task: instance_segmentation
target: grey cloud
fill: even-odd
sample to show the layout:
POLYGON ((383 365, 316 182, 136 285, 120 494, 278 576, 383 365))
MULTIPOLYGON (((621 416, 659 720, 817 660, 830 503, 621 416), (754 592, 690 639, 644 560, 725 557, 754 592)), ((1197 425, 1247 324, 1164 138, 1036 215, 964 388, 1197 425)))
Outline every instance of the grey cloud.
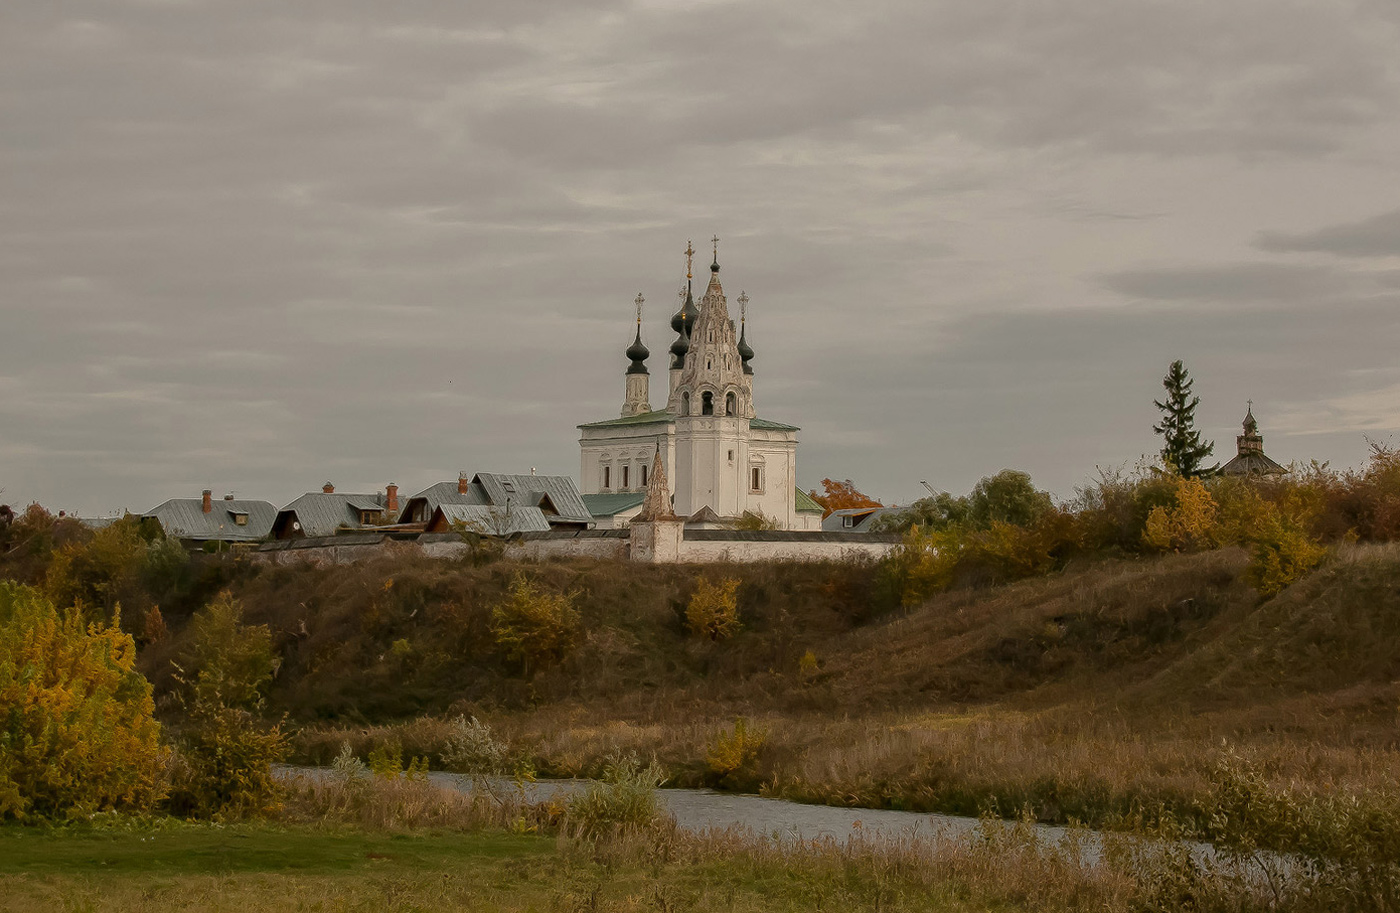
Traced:
POLYGON ((1389 257, 1400 256, 1400 209, 1355 222, 1329 226, 1310 232, 1297 233, 1265 232, 1260 234, 1257 244, 1263 250, 1283 252, 1322 252, 1344 257, 1389 257))
POLYGON ((1265 263, 1236 263, 1210 267, 1168 267, 1129 270, 1101 277, 1103 284, 1116 293, 1133 298, 1161 301, 1232 304, 1269 304, 1280 301, 1314 301, 1344 294, 1355 288, 1355 280, 1347 274, 1321 267, 1265 263))
MULTIPOLYGON (((0 455, 8 497, 38 496, 57 506, 138 506, 210 484, 278 500, 334 475, 343 486, 427 483, 469 467, 576 470, 575 423, 616 413, 632 295, 647 293, 647 344, 664 351, 684 241, 721 233, 725 289, 749 291, 761 410, 805 426, 804 483, 835 473, 899 488, 932 458, 953 487, 1029 453, 1046 484, 1073 484, 1090 462, 1152 448, 1141 421, 1113 399, 1138 382, 1154 387, 1163 357, 1189 352, 1207 380, 1317 357, 1309 383, 1327 392, 1342 369, 1384 363, 1393 327, 1369 307, 1395 288, 1393 278, 1279 263, 1247 264, 1248 248, 1195 237, 1208 222, 1250 238, 1258 207, 1319 167, 1346 189, 1375 183, 1396 137, 1396 23, 1388 6, 1119 2, 715 4, 369 2, 19 3, 0 34, 0 455), (1271 324, 1250 337, 1214 311, 1235 310, 1271 324), (1204 340, 1172 323, 1180 304, 1211 330, 1204 340), (1308 311, 1318 301, 1352 314, 1335 326, 1308 311), (1333 341, 1341 326, 1366 336, 1354 354, 1333 341)), ((1280 206, 1308 225, 1306 201, 1280 206)))

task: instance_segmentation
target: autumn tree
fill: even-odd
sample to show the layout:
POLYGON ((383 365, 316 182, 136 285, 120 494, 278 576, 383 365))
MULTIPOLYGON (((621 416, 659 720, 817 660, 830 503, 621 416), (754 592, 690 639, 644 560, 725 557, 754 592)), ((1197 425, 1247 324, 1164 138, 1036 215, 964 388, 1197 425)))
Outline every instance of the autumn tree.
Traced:
POLYGON ((540 667, 561 661, 572 648, 578 637, 581 622, 573 594, 552 592, 539 583, 519 573, 513 580, 506 598, 492 608, 491 629, 497 645, 508 658, 519 663, 523 672, 527 674, 540 667))
POLYGON ((692 635, 715 641, 727 639, 737 632, 740 626, 737 593, 740 581, 734 578, 724 578, 714 582, 702 576, 697 582, 696 588, 689 601, 685 614, 687 626, 692 635))
POLYGON ((1203 442, 1194 426, 1194 412, 1201 399, 1191 393, 1193 382, 1180 359, 1171 364, 1162 383, 1167 392, 1165 401, 1154 401, 1154 405, 1164 413, 1160 422, 1152 427, 1154 432, 1162 436, 1164 440, 1161 456, 1165 464, 1183 477, 1192 478, 1211 475, 1219 466, 1203 467, 1203 461, 1213 452, 1213 442, 1203 442))
POLYGON ((823 518, 838 510, 858 508, 879 508, 883 505, 857 489, 851 479, 840 482, 828 478, 822 480, 823 494, 818 494, 815 488, 808 493, 811 498, 824 508, 823 518))
POLYGON ((136 646, 114 618, 108 623, 89 623, 76 607, 61 611, 37 589, 0 581, 0 754, 0 820, 75 819, 106 811, 148 812, 163 795, 167 751, 160 743, 150 684, 135 668, 136 646))
POLYGON ((262 717, 267 691, 279 662, 274 652, 269 627, 244 623, 242 604, 225 591, 191 619, 192 637, 176 676, 188 718, 181 745, 183 764, 172 794, 172 803, 181 811, 220 818, 262 814, 276 806, 276 787, 271 769, 287 755, 287 736, 279 723, 267 723, 262 717))

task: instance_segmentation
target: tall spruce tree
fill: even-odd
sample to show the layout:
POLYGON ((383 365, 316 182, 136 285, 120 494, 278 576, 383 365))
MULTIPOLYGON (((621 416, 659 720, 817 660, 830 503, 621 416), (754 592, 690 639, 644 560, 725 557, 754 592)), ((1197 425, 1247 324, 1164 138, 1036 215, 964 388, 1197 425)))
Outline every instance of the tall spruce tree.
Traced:
POLYGON ((1218 469, 1218 464, 1204 468, 1202 463, 1213 451, 1213 442, 1202 442, 1199 433, 1194 427, 1194 412, 1200 401, 1198 396, 1191 396, 1192 381, 1181 360, 1175 360, 1162 382, 1167 394, 1165 402, 1153 401, 1163 413, 1162 421, 1153 427, 1154 432, 1163 436, 1164 444, 1161 454, 1163 461, 1184 477, 1191 478, 1211 475, 1218 469))

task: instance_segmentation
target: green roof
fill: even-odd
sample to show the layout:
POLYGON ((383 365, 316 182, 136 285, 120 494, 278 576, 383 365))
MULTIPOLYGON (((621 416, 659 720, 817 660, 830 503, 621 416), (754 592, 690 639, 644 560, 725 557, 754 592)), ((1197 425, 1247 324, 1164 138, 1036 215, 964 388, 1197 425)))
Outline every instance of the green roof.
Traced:
MULTIPOLYGON (((596 422, 581 424, 576 427, 583 428, 626 426, 673 422, 676 418, 665 409, 636 415, 596 422)), ((750 419, 750 428, 761 430, 796 431, 801 429, 797 426, 759 418, 750 419)))
POLYGON ((582 496, 584 502, 593 517, 610 517, 643 503, 645 499, 645 492, 621 492, 619 493, 603 493, 587 494, 582 496))
POLYGON ((673 417, 668 411, 660 410, 651 412, 602 421, 578 425, 579 428, 617 426, 637 425, 668 422, 672 421, 673 417))
POLYGON ((825 513, 824 508, 808 495, 799 488, 796 488, 795 509, 798 512, 810 512, 825 513))

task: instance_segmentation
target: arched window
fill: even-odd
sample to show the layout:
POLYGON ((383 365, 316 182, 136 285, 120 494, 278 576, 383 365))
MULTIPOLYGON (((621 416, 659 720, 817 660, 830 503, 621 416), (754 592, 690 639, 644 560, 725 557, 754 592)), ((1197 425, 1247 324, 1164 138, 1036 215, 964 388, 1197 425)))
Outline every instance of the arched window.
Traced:
POLYGON ((725 405, 725 414, 728 416, 734 416, 736 413, 736 397, 733 392, 729 392, 726 396, 725 405))
POLYGON ((688 416, 690 413, 690 398, 688 392, 683 392, 680 405, 680 411, 682 416, 688 416))
POLYGON ((702 394, 702 415, 714 415, 714 406, 713 393, 706 391, 702 394))

